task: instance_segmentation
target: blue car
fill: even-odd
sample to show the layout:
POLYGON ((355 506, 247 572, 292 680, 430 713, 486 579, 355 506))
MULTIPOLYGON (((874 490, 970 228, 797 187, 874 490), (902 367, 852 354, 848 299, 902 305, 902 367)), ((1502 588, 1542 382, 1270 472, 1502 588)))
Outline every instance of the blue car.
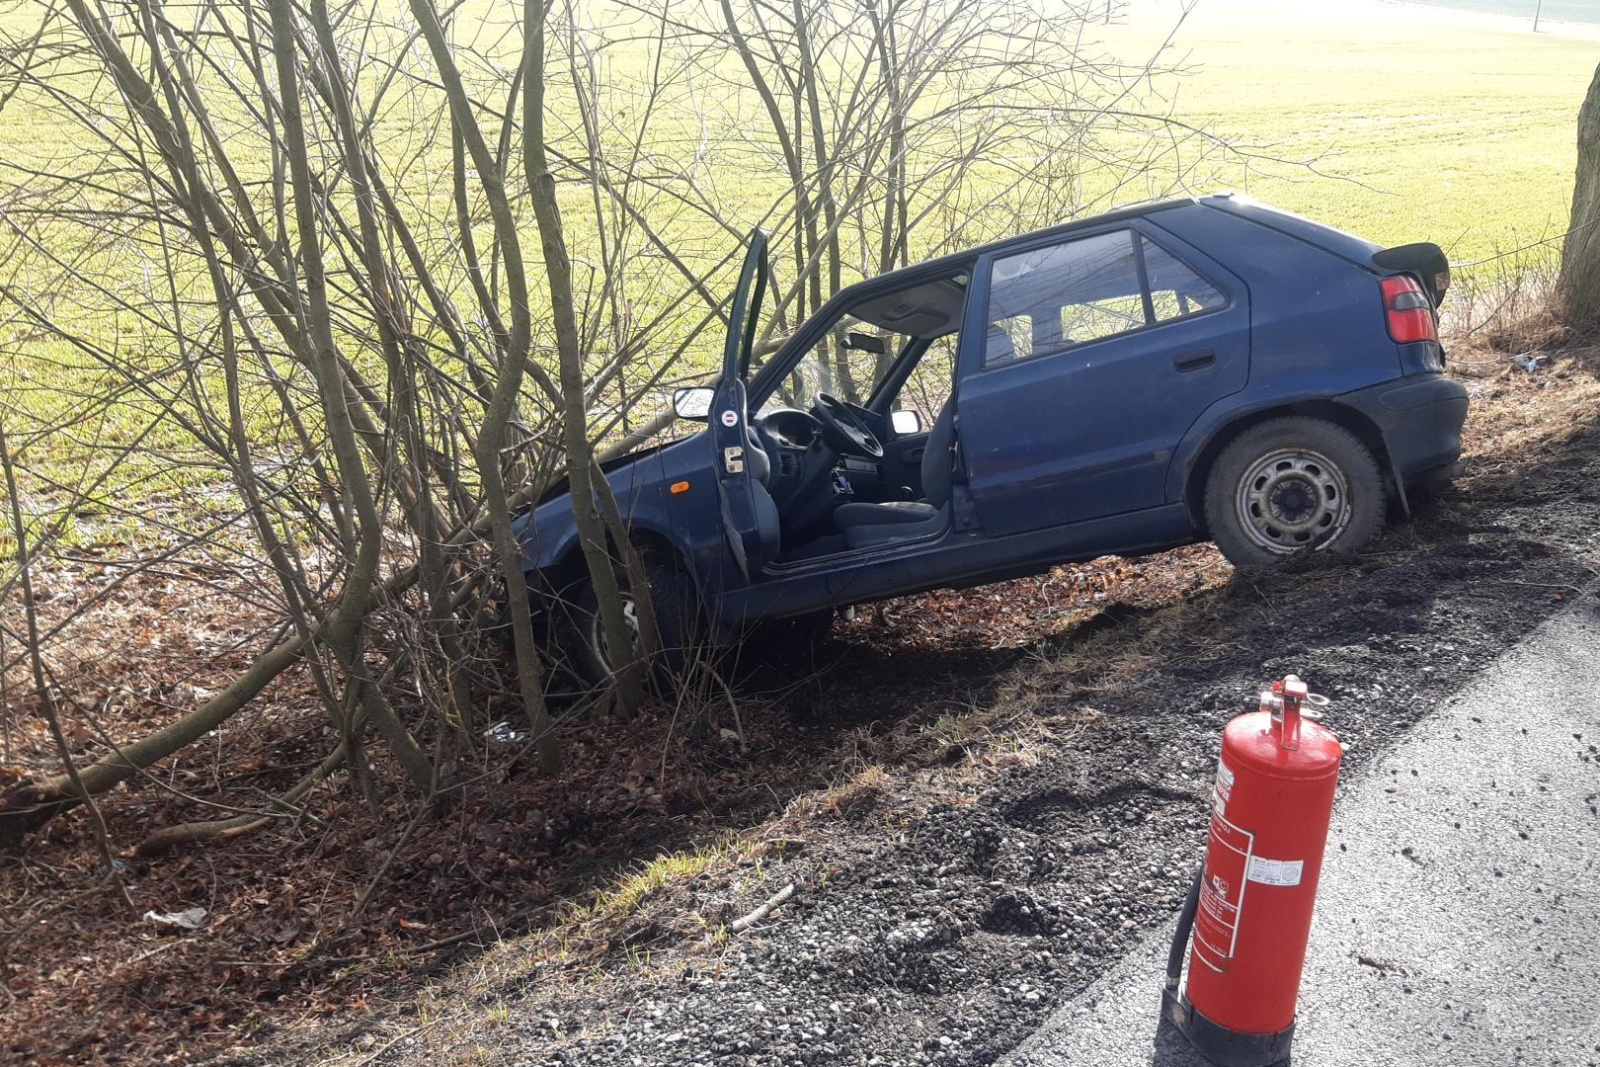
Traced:
MULTIPOLYGON (((1357 552, 1379 533, 1391 509, 1408 514, 1408 491, 1457 471, 1467 391, 1445 373, 1435 314, 1449 283, 1448 261, 1436 244, 1387 248, 1239 196, 1170 200, 1071 222, 910 267, 845 288, 773 351, 753 359, 756 320, 766 279, 766 238, 754 234, 732 306, 719 384, 674 395, 678 417, 707 422, 706 430, 608 464, 607 474, 648 574, 666 647, 685 649, 701 636, 725 643, 761 620, 829 616, 833 609, 927 590, 1001 581, 1108 554, 1139 555, 1209 539, 1238 567, 1265 566, 1305 551, 1357 552)), ((517 523, 539 603, 581 673, 596 681, 610 671, 568 494, 558 487, 517 523)))

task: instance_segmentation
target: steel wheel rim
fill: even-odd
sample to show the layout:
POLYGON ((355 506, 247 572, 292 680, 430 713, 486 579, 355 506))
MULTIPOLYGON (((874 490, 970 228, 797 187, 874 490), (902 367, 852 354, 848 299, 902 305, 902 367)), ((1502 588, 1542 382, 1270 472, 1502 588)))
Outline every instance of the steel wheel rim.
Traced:
POLYGON ((1350 522, 1352 511, 1348 483, 1343 471, 1325 456, 1308 448, 1285 448, 1272 451, 1255 461, 1239 481, 1235 502, 1236 515, 1241 528, 1253 545, 1279 556, 1323 547, 1333 542, 1350 522))
MULTIPOLYGON (((611 656, 601 612, 597 605, 589 620, 589 643, 600 662, 608 673, 614 673, 615 668, 611 656)), ((629 632, 632 645, 637 650, 640 630, 637 612, 636 600, 630 592, 623 589, 620 593, 624 623, 629 632)))

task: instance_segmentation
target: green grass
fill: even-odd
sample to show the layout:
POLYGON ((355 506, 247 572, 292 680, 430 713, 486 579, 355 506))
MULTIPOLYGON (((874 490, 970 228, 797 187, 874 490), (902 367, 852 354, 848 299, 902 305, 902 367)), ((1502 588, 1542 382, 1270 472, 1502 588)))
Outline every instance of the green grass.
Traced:
MULTIPOLYGON (((1222 180, 1238 190, 1387 244, 1426 239, 1442 244, 1458 262, 1472 260, 1562 233, 1567 226, 1575 160, 1576 114, 1600 56, 1600 26, 1533 35, 1526 22, 1360 0, 1331 3, 1203 0, 1174 40, 1173 58, 1184 57, 1192 72, 1172 86, 1177 116, 1207 126, 1232 143, 1262 145, 1267 153, 1289 159, 1316 159, 1316 173, 1272 163, 1226 168, 1222 180)), ((1104 38, 1113 47, 1130 50, 1158 39, 1177 14, 1173 0, 1145 0, 1125 26, 1109 27, 1104 38)))
POLYGON ((681 884, 713 867, 742 858, 742 850, 729 842, 719 842, 694 851, 665 853, 658 855, 640 868, 622 877, 610 887, 601 891, 589 905, 578 913, 585 920, 615 921, 632 915, 653 895, 664 888, 681 884))

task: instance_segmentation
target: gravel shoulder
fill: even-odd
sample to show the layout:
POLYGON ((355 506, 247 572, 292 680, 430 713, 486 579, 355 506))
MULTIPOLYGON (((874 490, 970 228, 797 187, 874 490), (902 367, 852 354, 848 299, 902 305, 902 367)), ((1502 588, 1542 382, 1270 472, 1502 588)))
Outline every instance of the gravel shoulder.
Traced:
MULTIPOLYGON (((1297 1067, 1350 1067, 1378 1063, 1446 1063, 1462 1067, 1511 1063, 1578 1064, 1592 1062, 1599 1029, 1592 1002, 1600 967, 1592 920, 1600 901, 1593 874, 1600 851, 1597 808, 1600 712, 1584 695, 1593 691, 1593 663, 1600 650, 1600 602, 1592 596, 1561 613, 1503 658, 1364 773, 1345 779, 1333 821, 1305 973, 1293 1057, 1297 1067)), ((1207 1067, 1174 1028, 1159 1024, 1155 1007, 1171 931, 1164 926, 1107 975, 1060 1009, 1002 1064, 1006 1067, 1207 1067)))

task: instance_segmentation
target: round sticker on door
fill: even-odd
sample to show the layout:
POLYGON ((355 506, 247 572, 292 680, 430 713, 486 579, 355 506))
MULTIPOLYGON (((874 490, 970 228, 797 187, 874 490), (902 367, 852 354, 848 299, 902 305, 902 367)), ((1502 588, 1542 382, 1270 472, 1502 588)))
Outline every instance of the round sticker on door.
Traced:
POLYGON ((730 428, 736 426, 738 422, 738 415, 736 411, 730 409, 723 412, 721 418, 723 425, 730 428))

